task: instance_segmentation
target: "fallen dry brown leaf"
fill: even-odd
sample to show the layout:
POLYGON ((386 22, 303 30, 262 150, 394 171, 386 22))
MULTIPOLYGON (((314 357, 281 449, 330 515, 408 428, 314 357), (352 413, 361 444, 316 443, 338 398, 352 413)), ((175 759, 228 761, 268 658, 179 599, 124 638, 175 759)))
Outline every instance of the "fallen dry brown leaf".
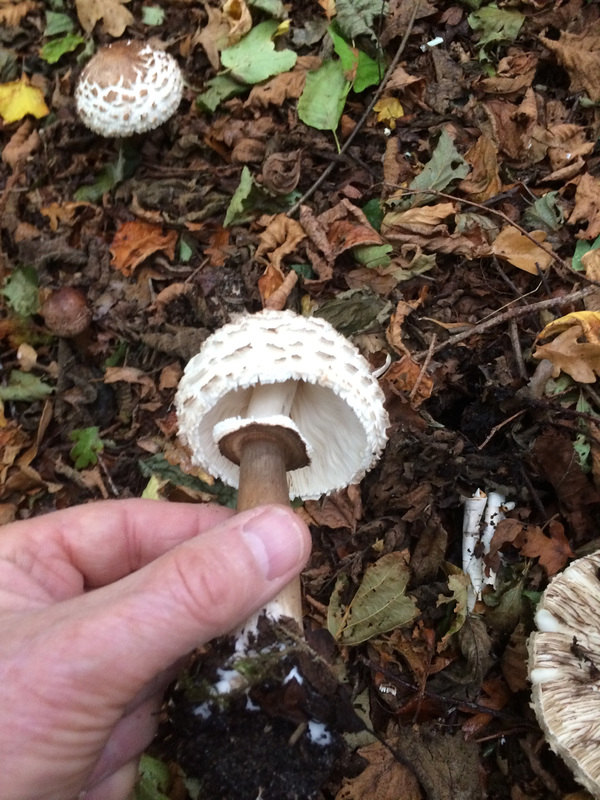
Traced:
POLYGON ((112 258, 112 265, 126 276, 131 275, 134 269, 154 253, 163 251, 168 258, 173 259, 175 254, 175 247, 178 237, 175 229, 164 232, 161 226, 137 220, 130 222, 126 222, 118 228, 110 247, 110 251, 112 258))

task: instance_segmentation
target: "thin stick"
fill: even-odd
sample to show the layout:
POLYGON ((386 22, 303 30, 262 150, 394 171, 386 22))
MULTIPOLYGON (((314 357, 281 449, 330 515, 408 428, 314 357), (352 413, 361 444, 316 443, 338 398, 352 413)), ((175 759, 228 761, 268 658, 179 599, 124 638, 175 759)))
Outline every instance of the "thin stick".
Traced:
MULTIPOLYGON (((582 299, 597 290, 595 286, 589 286, 564 296, 548 299, 524 306, 513 308, 508 311, 485 320, 467 331, 456 334, 433 348, 432 355, 449 346, 453 346, 467 340, 473 335, 481 333, 489 329, 512 319, 518 319, 545 309, 564 306, 582 299)), ((418 361, 427 356, 430 349, 413 355, 413 359, 418 361)))
POLYGON ((317 190, 331 173, 339 161, 349 148, 355 138, 364 126, 374 107, 382 95, 391 76, 397 66, 412 31, 419 6, 419 0, 414 0, 414 6, 403 37, 397 50, 381 82, 377 88, 371 100, 354 128, 339 151, 336 160, 331 162, 321 175, 293 206, 287 212, 288 217, 294 215, 299 209, 317 190))
POLYGON ((434 352, 435 344, 438 336, 434 333, 431 340, 426 356, 418 376, 413 386, 409 395, 409 401, 412 402, 423 379, 434 352))

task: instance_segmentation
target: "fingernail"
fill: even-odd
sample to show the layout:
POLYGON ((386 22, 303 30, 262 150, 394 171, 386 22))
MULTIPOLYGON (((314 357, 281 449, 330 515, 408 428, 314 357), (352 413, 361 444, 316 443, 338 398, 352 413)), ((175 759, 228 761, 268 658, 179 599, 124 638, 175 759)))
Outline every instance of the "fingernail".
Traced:
POLYGON ((303 529, 303 523, 295 517, 292 511, 286 511, 282 509, 273 508, 259 512, 245 521, 242 530, 242 535, 253 554, 266 580, 273 580, 295 569, 299 571, 303 565, 305 556, 305 549, 303 529))

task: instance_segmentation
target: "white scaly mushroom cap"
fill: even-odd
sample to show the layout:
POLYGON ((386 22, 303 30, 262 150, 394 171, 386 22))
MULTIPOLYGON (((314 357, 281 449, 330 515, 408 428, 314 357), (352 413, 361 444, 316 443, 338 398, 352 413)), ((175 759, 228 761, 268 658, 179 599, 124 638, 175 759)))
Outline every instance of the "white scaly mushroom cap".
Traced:
POLYGON ((259 420, 267 424, 283 424, 296 430, 304 442, 311 462, 307 466, 288 472, 290 496, 310 499, 359 481, 376 462, 385 445, 388 417, 383 405, 383 394, 367 363, 353 344, 322 319, 302 317, 291 311, 266 310, 256 314, 241 315, 208 337, 199 354, 190 360, 182 377, 175 400, 182 439, 192 451, 194 463, 233 487, 238 487, 239 468, 221 454, 217 442, 230 426, 230 418, 237 418, 241 426, 254 386, 278 383, 291 379, 300 382, 288 418, 277 416, 259 420))
POLYGON ((181 100, 183 91, 183 77, 177 62, 171 55, 144 42, 122 40, 101 48, 86 65, 77 84, 75 95, 78 114, 86 126, 96 133, 106 137, 122 137, 154 129, 167 120, 174 114, 181 100))
POLYGON ((600 552, 576 560, 550 583, 543 595, 536 613, 537 630, 529 639, 529 676, 532 683, 532 705, 552 750, 560 756, 571 769, 576 779, 596 798, 600 798, 600 552))

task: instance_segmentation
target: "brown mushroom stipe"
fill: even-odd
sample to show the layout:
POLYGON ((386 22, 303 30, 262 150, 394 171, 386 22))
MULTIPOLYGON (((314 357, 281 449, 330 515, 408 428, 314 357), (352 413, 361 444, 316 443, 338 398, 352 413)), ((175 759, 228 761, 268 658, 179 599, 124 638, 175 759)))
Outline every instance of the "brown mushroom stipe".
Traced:
MULTIPOLYGON (((290 311, 266 311, 251 315, 241 315, 212 335, 186 367, 176 398, 181 437, 191 450, 193 462, 238 489, 238 511, 269 503, 289 503, 292 497, 316 497, 360 480, 377 460, 385 444, 388 420, 381 391, 367 363, 355 347, 323 319, 302 317, 290 311)), ((174 746, 174 756, 188 777, 198 782, 202 796, 230 800, 316 800, 344 746, 341 733, 354 711, 322 659, 317 661, 303 638, 301 586, 298 578, 234 635, 216 641, 200 655, 175 690, 171 704, 169 740, 174 746)))
POLYGON ((177 62, 171 55, 144 42, 126 40, 115 42, 102 48, 92 57, 83 70, 77 85, 75 95, 77 111, 85 125, 97 134, 107 137, 123 137, 152 130, 167 121, 175 112, 181 100, 183 91, 183 78, 177 62))
POLYGON ((600 551, 572 562, 562 573, 553 579, 543 594, 537 609, 535 618, 538 631, 532 634, 529 641, 529 677, 532 684, 532 704, 541 727, 552 750, 562 758, 572 771, 575 777, 595 798, 600 799, 600 755, 598 748, 600 737, 600 630, 598 619, 600 608, 600 551))

